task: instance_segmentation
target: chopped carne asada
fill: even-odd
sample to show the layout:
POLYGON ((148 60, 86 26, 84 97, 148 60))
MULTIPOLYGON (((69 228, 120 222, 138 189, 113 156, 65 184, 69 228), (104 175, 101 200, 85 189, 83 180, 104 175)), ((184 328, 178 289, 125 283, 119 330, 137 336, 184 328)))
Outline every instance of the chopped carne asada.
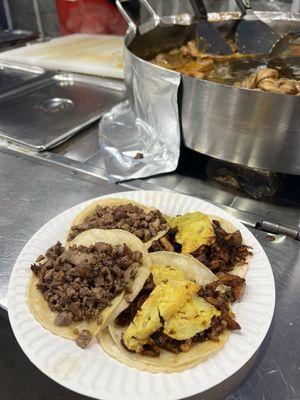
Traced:
POLYGON ((93 214, 86 219, 83 224, 72 226, 68 240, 72 240, 80 233, 87 230, 96 228, 97 229, 121 229, 132 233, 144 242, 151 240, 158 232, 166 230, 168 226, 167 222, 164 218, 159 210, 144 211, 142 208, 132 204, 126 204, 118 206, 104 207, 98 206, 93 214))
MULTIPOLYGON (((215 273, 222 272, 226 273, 232 271, 235 266, 246 261, 247 257, 252 254, 249 247, 242 244, 242 238, 241 234, 238 230, 232 233, 226 232, 221 226, 220 222, 216 220, 212 220, 216 240, 212 244, 200 246, 192 255, 215 273)), ((171 228, 164 237, 153 242, 149 250, 150 252, 159 251, 174 251, 180 253, 181 251, 181 245, 176 242, 175 238, 176 232, 176 228, 171 228)))
MULTIPOLYGON (((222 274, 219 279, 203 287, 199 290, 198 295, 218 309, 222 314, 218 317, 213 317, 210 328, 200 333, 196 334, 193 338, 185 340, 176 340, 163 333, 163 328, 153 333, 144 346, 141 354, 153 357, 158 357, 161 349, 169 351, 176 354, 189 351, 193 343, 198 342, 203 342, 209 340, 218 341, 221 334, 226 330, 237 330, 241 329, 239 324, 235 321, 234 316, 230 308, 231 303, 241 298, 245 288, 245 279, 239 277, 234 275, 226 274, 222 274)), ((146 301, 155 286, 153 280, 152 275, 150 275, 139 295, 135 299, 116 319, 116 323, 121 326, 125 326, 131 323, 144 302, 146 301)), ((122 345, 125 347, 123 340, 122 345)))
POLYGON ((76 344, 83 349, 84 349, 89 345, 93 338, 93 336, 91 332, 89 330, 85 329, 80 332, 79 333, 76 340, 76 344))
MULTIPOLYGON (((127 288, 135 275, 142 260, 142 254, 138 251, 133 251, 125 244, 114 246, 100 242, 88 247, 73 245, 67 250, 59 242, 47 251, 46 258, 38 258, 39 262, 32 264, 31 269, 38 279, 37 287, 47 302, 51 311, 58 313, 54 323, 59 326, 67 326, 71 323, 98 317, 100 311, 110 305, 112 300, 120 293, 127 288)), ((78 340, 82 348, 88 340, 89 334, 84 331, 78 340)))

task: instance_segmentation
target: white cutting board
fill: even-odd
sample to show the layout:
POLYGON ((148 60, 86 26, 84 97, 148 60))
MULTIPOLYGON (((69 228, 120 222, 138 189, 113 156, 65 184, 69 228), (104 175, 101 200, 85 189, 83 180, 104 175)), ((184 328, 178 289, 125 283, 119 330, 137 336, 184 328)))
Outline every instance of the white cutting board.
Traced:
POLYGON ((123 67, 123 42, 124 38, 120 36, 84 34, 78 33, 53 39, 47 42, 29 45, 16 49, 7 51, 0 53, 0 60, 9 61, 24 64, 28 64, 50 69, 89 74, 106 77, 119 78, 124 78, 123 67))

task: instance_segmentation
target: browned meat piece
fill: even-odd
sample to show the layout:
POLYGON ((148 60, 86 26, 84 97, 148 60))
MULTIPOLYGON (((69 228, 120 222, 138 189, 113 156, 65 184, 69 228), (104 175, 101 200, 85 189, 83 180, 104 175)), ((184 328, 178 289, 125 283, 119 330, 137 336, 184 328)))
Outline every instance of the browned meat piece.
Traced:
POLYGON ((41 292, 51 311, 58 313, 54 324, 61 326, 68 326, 72 323, 92 318, 98 317, 100 311, 110 304, 113 299, 121 292, 127 289, 136 273, 138 267, 142 260, 142 254, 137 251, 132 252, 130 248, 125 244, 114 246, 104 243, 98 243, 90 247, 78 246, 73 246, 66 250, 59 242, 47 251, 47 262, 43 258, 41 263, 36 263, 31 266, 32 271, 38 278, 37 287, 41 292))
MULTIPOLYGON (((46 253, 46 257, 48 258, 52 258, 58 256, 60 256, 64 250, 64 249, 62 245, 60 242, 57 242, 56 244, 48 249, 46 253)), ((37 258, 39 259, 41 256, 37 258)))
MULTIPOLYGON (((148 338, 146 343, 143 346, 143 350, 138 354, 141 354, 150 357, 158 357, 160 354, 160 349, 159 347, 152 338, 148 338)), ((123 340, 123 338, 121 338, 121 343, 124 348, 130 352, 133 352, 134 354, 134 351, 129 350, 126 346, 123 340)))
POLYGON ((219 316, 221 317, 213 317, 211 327, 207 330, 206 335, 207 339, 214 341, 218 341, 219 340, 219 336, 226 330, 227 326, 226 319, 225 321, 224 315, 219 316))
POLYGON ((199 290, 198 295, 220 309, 222 304, 232 303, 240 299, 245 289, 245 279, 239 277, 235 275, 227 274, 223 274, 219 276, 219 279, 203 287, 199 290), (216 289, 222 285, 225 285, 228 290, 222 291, 216 289))
POLYGON ((190 339, 181 341, 177 340, 171 338, 165 334, 164 334, 162 330, 159 330, 152 335, 152 338, 159 347, 175 354, 179 354, 181 352, 185 352, 189 351, 192 346, 192 340, 190 339))
POLYGON ((35 263, 31 265, 31 269, 34 274, 37 275, 38 275, 39 270, 40 272, 41 266, 38 264, 35 263))
POLYGON ((138 152, 137 152, 134 158, 135 159, 143 159, 144 157, 144 155, 142 153, 138 152))
POLYGON ((141 354, 146 356, 153 357, 158 357, 160 354, 160 348, 155 342, 153 339, 149 338, 147 344, 144 345, 141 354))
POLYGON ((244 292, 246 284, 245 279, 231 274, 222 274, 219 276, 218 283, 222 284, 231 288, 231 297, 230 301, 233 302, 239 300, 242 296, 244 292))
POLYGON ((240 330, 241 328, 240 326, 230 314, 229 313, 224 317, 226 318, 227 328, 229 330, 240 330))
POLYGON ((93 338, 93 336, 91 332, 89 330, 85 329, 86 330, 81 331, 78 336, 76 340, 76 344, 80 347, 84 349, 89 345, 93 338))
POLYGON ((67 326, 71 324, 73 320, 72 317, 72 313, 70 312, 62 312, 58 314, 54 322, 56 324, 54 325, 63 326, 67 326))
POLYGON ((248 256, 252 254, 249 247, 242 244, 242 236, 238 230, 232 233, 226 232, 221 226, 219 221, 214 220, 213 223, 214 231, 217 239, 210 245, 203 245, 193 253, 191 254, 215 273, 222 272, 230 272, 237 264, 245 262, 248 256))
POLYGON ((228 245, 235 247, 241 246, 242 244, 242 237, 240 231, 236 231, 232 233, 227 233, 221 226, 220 222, 215 220, 213 222, 214 230, 215 234, 216 234, 220 241, 222 241, 228 245))
POLYGON ((167 238, 168 237, 164 237, 159 240, 161 244, 165 251, 174 252, 174 248, 167 238))
POLYGON ((182 246, 176 242, 175 237, 175 236, 177 232, 177 228, 170 228, 164 237, 163 237, 156 241, 154 241, 149 249, 149 252, 162 251, 170 251, 174 252, 174 251, 179 253, 181 252, 181 248, 182 246))
POLYGON ((102 207, 98 206, 94 214, 88 217, 83 224, 73 226, 68 239, 71 240, 75 238, 78 234, 86 230, 95 228, 102 229, 120 229, 125 230, 134 234, 144 242, 149 240, 159 232, 168 228, 167 222, 164 218, 159 210, 153 210, 149 212, 146 212, 141 208, 132 204, 125 204, 125 205, 106 207, 102 207))
POLYGON ((150 248, 149 247, 149 252, 163 251, 165 250, 159 240, 155 240, 157 241, 153 241, 150 248))
MULTIPOLYGON (((151 357, 158 357, 160 354, 160 350, 162 349, 166 350, 175 354, 179 354, 181 352, 185 352, 189 351, 192 346, 192 339, 180 341, 171 338, 165 334, 161 330, 156 332, 148 339, 146 344, 143 345, 143 349, 140 354, 151 357)), ((126 348, 126 347, 123 341, 121 341, 122 345, 126 348)))

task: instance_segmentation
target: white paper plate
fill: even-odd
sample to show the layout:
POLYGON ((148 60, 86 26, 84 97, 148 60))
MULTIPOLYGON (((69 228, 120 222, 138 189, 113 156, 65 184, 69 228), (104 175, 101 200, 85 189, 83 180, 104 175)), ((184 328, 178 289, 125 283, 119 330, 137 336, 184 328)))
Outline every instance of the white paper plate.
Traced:
POLYGON ((62 385, 81 394, 104 400, 170 400, 181 399, 204 391, 218 384, 239 370, 251 357, 259 347, 267 332, 272 319, 275 303, 275 291, 274 280, 270 264, 263 249, 251 233, 233 217, 215 206, 196 198, 170 192, 137 191, 121 193, 103 197, 121 197, 130 199, 159 208, 162 212, 172 215, 198 210, 203 212, 220 216, 229 220, 241 231, 245 243, 253 248, 253 255, 250 259, 246 291, 242 301, 234 306, 237 319, 242 328, 240 332, 231 334, 229 340, 223 349, 215 356, 193 368, 179 373, 167 374, 152 374, 138 371, 127 367, 108 357, 97 343, 84 350, 80 349, 74 342, 58 337, 43 329, 30 313, 26 299, 26 290, 30 275, 30 264, 58 240, 64 242, 67 228, 74 216, 95 199, 78 205, 62 213, 43 226, 27 243, 15 263, 10 280, 8 292, 8 308, 10 321, 17 340, 28 358, 46 375, 62 385))

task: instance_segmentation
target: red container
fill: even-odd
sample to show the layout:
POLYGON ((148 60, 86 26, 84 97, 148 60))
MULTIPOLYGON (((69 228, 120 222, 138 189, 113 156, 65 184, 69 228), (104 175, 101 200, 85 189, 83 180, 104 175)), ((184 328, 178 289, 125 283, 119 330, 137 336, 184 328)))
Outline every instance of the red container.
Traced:
POLYGON ((79 32, 83 33, 106 34, 124 35, 127 29, 127 25, 124 19, 118 11, 115 5, 111 4, 105 0, 56 0, 57 9, 60 27, 60 32, 64 35, 79 32))

